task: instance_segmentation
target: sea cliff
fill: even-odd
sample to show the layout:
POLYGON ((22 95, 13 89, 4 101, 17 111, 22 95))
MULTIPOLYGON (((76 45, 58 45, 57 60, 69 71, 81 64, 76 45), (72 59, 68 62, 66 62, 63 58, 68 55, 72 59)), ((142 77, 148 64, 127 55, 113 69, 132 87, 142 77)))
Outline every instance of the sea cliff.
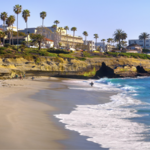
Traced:
POLYGON ((119 77, 134 77, 142 75, 149 75, 150 71, 150 60, 146 59, 124 58, 125 57, 115 58, 86 58, 86 60, 72 59, 73 58, 49 57, 42 56, 37 59, 28 60, 23 58, 0 58, 0 78, 12 78, 17 74, 24 74, 27 76, 47 76, 62 77, 83 78, 95 78, 108 77, 112 78, 119 77))

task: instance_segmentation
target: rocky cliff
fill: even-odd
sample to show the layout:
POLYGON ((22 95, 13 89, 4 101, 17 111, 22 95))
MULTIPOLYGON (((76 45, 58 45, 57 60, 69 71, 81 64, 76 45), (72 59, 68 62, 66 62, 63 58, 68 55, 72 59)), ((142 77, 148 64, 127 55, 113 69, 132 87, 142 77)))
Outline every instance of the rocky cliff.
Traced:
POLYGON ((41 58, 31 60, 27 60, 23 58, 6 58, 0 59, 0 78, 11 78, 15 76, 15 74, 26 74, 26 76, 47 76, 64 77, 85 78, 90 78, 109 77, 130 77, 144 75, 149 75, 150 69, 150 60, 139 59, 129 58, 88 58, 84 61, 75 59, 68 59, 57 57, 58 58, 44 57, 39 57, 41 58))

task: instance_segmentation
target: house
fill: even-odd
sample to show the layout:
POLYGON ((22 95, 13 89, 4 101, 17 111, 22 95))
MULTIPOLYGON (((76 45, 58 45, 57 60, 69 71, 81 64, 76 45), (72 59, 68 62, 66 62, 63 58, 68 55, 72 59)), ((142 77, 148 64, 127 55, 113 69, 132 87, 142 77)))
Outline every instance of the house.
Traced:
POLYGON ((4 31, 2 30, 4 29, 0 28, 0 32, 4 31))
POLYGON ((47 38, 44 39, 45 41, 43 45, 45 47, 49 48, 54 47, 54 41, 47 38))
POLYGON ((127 53, 142 53, 142 47, 140 45, 136 44, 130 44, 130 45, 125 48, 127 49, 121 50, 127 53))
POLYGON ((129 40, 129 45, 133 44, 137 44, 141 46, 143 49, 144 47, 145 44, 145 49, 150 49, 150 39, 146 39, 144 43, 144 39, 131 39, 133 40, 129 40))
MULTIPOLYGON (((25 42, 30 41, 31 41, 30 35, 26 36, 18 36, 18 43, 19 45, 23 43, 25 40, 25 42)), ((17 45, 17 36, 15 36, 10 39, 8 37, 8 35, 5 39, 5 44, 9 43, 9 39, 10 41, 11 39, 11 44, 13 45, 17 45)))
POLYGON ((108 52, 112 51, 115 47, 114 45, 107 44, 106 47, 106 52, 108 52))

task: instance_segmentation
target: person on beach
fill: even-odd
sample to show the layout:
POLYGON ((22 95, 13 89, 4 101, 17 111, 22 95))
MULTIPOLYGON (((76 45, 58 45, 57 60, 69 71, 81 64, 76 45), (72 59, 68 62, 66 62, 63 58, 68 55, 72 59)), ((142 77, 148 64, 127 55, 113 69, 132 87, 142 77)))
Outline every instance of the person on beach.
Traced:
POLYGON ((94 83, 92 81, 90 84, 92 88, 94 84, 94 83))
POLYGON ((20 80, 23 80, 22 75, 20 75, 20 80))
POLYGON ((34 77, 32 77, 32 80, 34 80, 34 77))

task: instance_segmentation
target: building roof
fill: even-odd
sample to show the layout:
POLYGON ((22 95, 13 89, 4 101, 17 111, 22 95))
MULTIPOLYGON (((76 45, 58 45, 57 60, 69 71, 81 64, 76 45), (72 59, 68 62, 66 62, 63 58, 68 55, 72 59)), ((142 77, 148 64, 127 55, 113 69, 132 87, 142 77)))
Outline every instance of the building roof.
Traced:
POLYGON ((3 30, 1 27, 0 30, 3 30))
POLYGON ((47 41, 49 41, 54 42, 54 41, 47 38, 44 39, 47 41))
POLYGON ((135 46, 142 47, 140 45, 136 44, 131 44, 128 46, 126 47, 131 47, 135 46))

